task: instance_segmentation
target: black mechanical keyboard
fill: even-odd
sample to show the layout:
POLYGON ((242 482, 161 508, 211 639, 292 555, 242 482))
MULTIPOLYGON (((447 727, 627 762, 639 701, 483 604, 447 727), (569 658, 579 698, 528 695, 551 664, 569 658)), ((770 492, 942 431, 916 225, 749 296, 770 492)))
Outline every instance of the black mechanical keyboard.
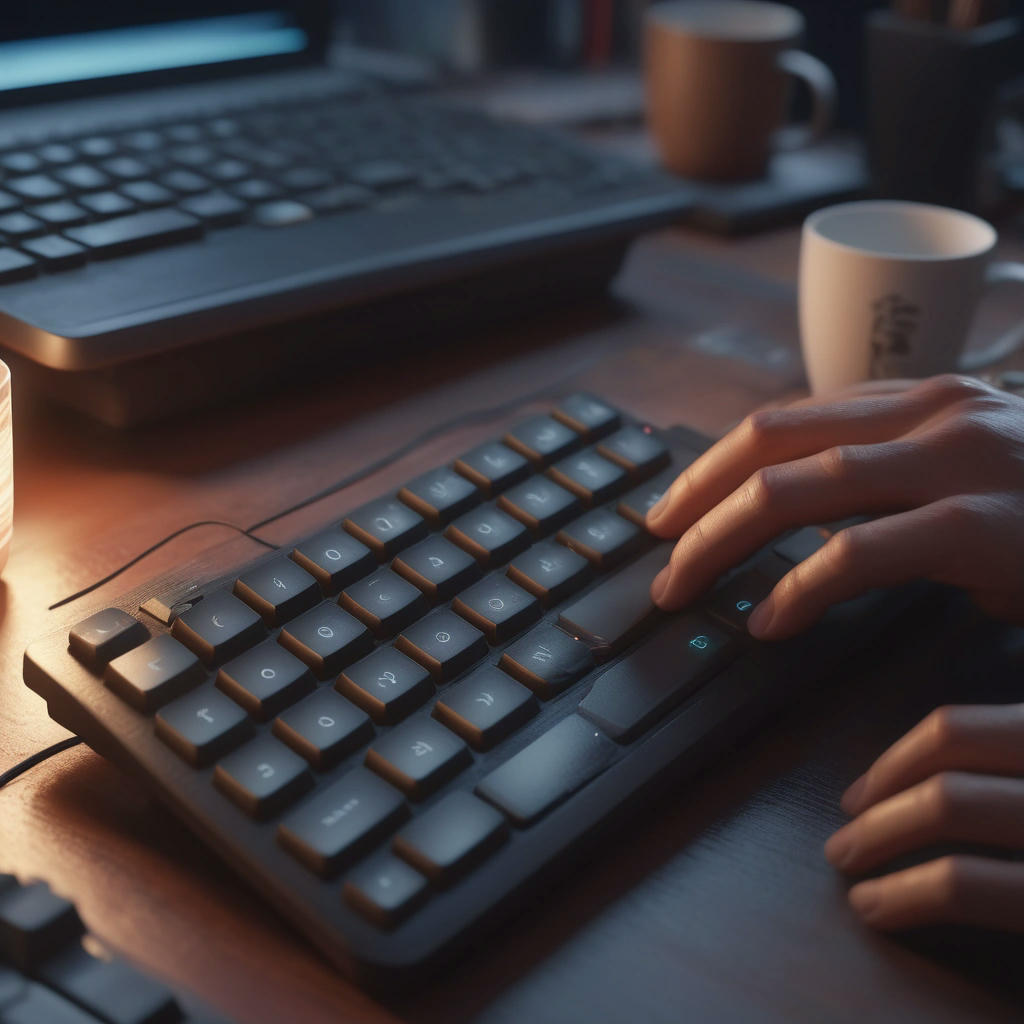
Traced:
POLYGON ((791 567, 823 544, 829 531, 809 527, 783 536, 731 573, 695 607, 670 617, 653 608, 648 587, 672 549, 644 531, 645 512, 710 442, 683 427, 658 431, 589 394, 572 394, 550 411, 511 425, 505 434, 423 474, 309 537, 216 581, 153 585, 28 649, 25 682, 48 701, 50 715, 150 785, 183 819, 345 971, 370 985, 392 984, 423 971, 510 908, 526 886, 539 883, 654 788, 705 763, 714 751, 834 667, 895 613, 898 595, 866 597, 836 610, 802 638, 778 645, 756 644, 744 628, 749 611, 791 567))
POLYGON ((193 997, 180 995, 127 962, 108 953, 97 940, 87 934, 72 902, 55 895, 44 882, 21 883, 12 875, 0 873, 0 1020, 5 1024, 214 1024, 225 1019, 198 1005, 193 997))

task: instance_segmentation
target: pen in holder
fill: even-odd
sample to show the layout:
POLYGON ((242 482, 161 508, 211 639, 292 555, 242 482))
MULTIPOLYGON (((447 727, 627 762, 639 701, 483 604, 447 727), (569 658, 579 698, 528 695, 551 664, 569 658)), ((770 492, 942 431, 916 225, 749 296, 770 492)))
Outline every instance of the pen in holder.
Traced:
POLYGON ((996 93, 1005 81, 1024 70, 1024 23, 1018 18, 1005 18, 967 30, 879 11, 868 18, 867 47, 868 151, 875 193, 882 197, 914 200, 969 209, 977 206, 979 169, 996 93))

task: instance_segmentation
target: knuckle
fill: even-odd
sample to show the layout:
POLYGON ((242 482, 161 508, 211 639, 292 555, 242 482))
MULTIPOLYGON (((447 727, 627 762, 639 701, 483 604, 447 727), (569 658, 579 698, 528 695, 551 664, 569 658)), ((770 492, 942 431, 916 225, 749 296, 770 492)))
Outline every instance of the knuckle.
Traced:
POLYGON ((983 516, 983 510, 978 503, 969 496, 960 496, 954 499, 950 499, 942 503, 940 514, 943 525, 952 532, 957 533, 974 532, 983 516))
POLYGON ((951 705, 944 705, 937 708, 929 714, 925 720, 925 724, 929 745, 934 751, 943 750, 953 745, 962 737, 962 717, 958 707, 951 705))
POLYGON ((957 807, 958 781, 955 772, 943 771, 933 776, 924 783, 922 793, 930 821, 940 825, 948 823, 953 816, 957 807))
POLYGON ((856 449, 851 446, 839 445, 828 448, 817 455, 818 466, 827 477, 833 480, 844 481, 850 479, 859 460, 856 449))
POLYGON ((770 507, 778 498, 782 487, 782 476, 777 467, 762 467, 749 478, 745 490, 747 504, 752 508, 760 510, 770 507))
POLYGON ((968 861, 961 855, 947 855, 935 860, 934 867, 936 885, 935 894, 935 904, 942 909, 952 909, 962 905, 965 888, 968 884, 969 868, 968 861))
POLYGON ((969 399, 985 394, 987 390, 983 384, 975 379, 964 375, 953 373, 946 373, 927 379, 920 384, 918 389, 927 394, 953 401, 969 399))
POLYGON ((822 551, 834 571, 842 573, 853 569, 861 558, 865 548, 865 536, 863 530, 856 527, 849 527, 833 535, 827 542, 822 551))
POLYGON ((758 448, 767 443, 780 434, 791 418, 783 410, 757 410, 747 416, 743 423, 743 435, 746 442, 754 448, 758 448))

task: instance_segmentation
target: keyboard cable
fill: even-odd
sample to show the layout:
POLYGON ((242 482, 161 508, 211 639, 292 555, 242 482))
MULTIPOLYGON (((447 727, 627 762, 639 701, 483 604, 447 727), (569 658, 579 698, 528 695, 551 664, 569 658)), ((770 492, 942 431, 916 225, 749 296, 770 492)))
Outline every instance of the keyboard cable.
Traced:
POLYGON ((71 736, 31 755, 9 769, 0 774, 0 789, 30 769, 50 758, 83 742, 82 738, 75 736, 71 736))

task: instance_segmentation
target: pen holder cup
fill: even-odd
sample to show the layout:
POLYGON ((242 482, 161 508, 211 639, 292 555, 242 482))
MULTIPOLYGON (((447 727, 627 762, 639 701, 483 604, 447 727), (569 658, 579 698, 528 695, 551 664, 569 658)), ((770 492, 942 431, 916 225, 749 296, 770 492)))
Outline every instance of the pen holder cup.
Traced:
POLYGON ((1024 70, 1024 22, 1017 18, 1002 19, 968 30, 902 18, 888 12, 877 12, 867 20, 867 53, 868 151, 875 194, 882 198, 908 199, 972 210, 978 203, 979 171, 996 95, 1001 85, 1024 70))

